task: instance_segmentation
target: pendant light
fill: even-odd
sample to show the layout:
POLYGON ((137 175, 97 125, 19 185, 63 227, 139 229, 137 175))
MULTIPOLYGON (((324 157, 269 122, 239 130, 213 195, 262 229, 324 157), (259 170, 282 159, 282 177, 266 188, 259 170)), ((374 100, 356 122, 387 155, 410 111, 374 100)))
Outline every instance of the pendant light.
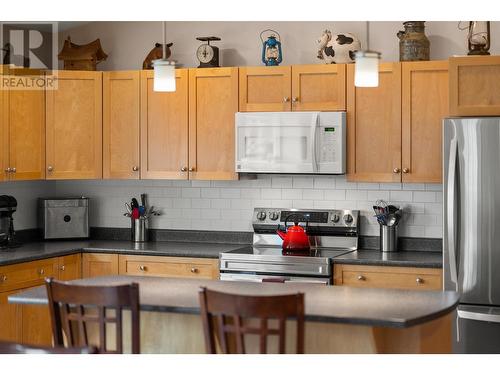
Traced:
POLYGON ((355 87, 378 87, 379 83, 379 62, 381 54, 379 52, 371 51, 369 49, 369 23, 367 20, 366 24, 367 36, 366 34, 367 46, 366 50, 360 51, 355 52, 355 87))
POLYGON ((163 54, 162 59, 152 60, 154 71, 154 78, 153 91, 162 92, 176 92, 175 61, 171 61, 166 58, 166 21, 163 21, 163 54))

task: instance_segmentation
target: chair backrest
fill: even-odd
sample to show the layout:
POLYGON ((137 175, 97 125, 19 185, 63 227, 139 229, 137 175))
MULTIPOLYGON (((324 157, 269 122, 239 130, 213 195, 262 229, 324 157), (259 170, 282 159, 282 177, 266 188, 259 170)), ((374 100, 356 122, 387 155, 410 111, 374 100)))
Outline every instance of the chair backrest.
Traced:
POLYGON ((286 319, 295 318, 297 323, 296 354, 304 354, 304 295, 300 293, 289 295, 263 296, 248 296, 223 293, 203 288, 199 291, 200 306, 207 353, 216 354, 216 348, 215 338, 217 335, 222 353, 231 353, 246 354, 244 338, 245 335, 259 335, 259 348, 261 354, 267 353, 268 346, 267 344, 268 336, 278 336, 278 353, 285 353, 286 329, 286 319), (252 318, 258 318, 260 325, 256 327, 244 321, 252 318), (271 320, 277 320, 278 328, 274 328, 269 325, 271 320), (235 339, 236 345, 231 345, 231 339, 235 339))
POLYGON ((92 346, 88 347, 70 348, 56 347, 52 347, 30 346, 12 342, 4 342, 0 341, 0 353, 3 354, 98 354, 98 349, 92 346))
POLYGON ((128 285, 110 286, 84 286, 74 285, 64 282, 57 282, 52 279, 46 279, 46 284, 52 323, 54 346, 64 346, 64 334, 66 334, 67 347, 89 346, 88 325, 92 324, 98 326, 99 338, 99 353, 123 353, 123 320, 122 313, 124 309, 131 311, 131 353, 136 354, 140 353, 140 333, 139 288, 138 284, 134 283, 128 285), (115 324, 115 350, 108 350, 107 343, 107 331, 111 324, 115 324))

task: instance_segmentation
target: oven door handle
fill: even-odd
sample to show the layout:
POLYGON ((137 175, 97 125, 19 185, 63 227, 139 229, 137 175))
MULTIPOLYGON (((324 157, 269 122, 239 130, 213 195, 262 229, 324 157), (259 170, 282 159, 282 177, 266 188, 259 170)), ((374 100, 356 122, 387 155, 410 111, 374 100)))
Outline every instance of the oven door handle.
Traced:
POLYGON ((285 282, 290 280, 290 278, 284 277, 262 277, 261 282, 266 283, 270 283, 268 282, 275 283, 285 283, 285 282))

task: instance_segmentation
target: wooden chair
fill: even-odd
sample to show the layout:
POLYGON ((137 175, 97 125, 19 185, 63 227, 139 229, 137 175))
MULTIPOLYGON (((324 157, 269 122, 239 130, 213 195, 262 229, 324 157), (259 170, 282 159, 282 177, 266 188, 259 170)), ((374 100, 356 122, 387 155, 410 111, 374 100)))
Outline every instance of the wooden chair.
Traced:
POLYGON ((245 334, 259 335, 259 346, 261 354, 267 353, 267 342, 268 336, 278 336, 279 346, 278 350, 281 355, 285 352, 285 343, 286 337, 285 326, 287 318, 295 318, 297 323, 296 354, 304 354, 304 295, 300 293, 289 295, 265 296, 247 296, 222 293, 202 288, 199 293, 200 305, 207 353, 216 354, 215 336, 217 335, 221 350, 226 354, 233 352, 240 354, 246 353, 244 339, 245 334), (260 327, 254 327, 249 324, 244 324, 243 319, 256 318, 260 321, 260 327), (278 328, 270 328, 271 320, 278 320, 278 328), (237 348, 230 344, 230 339, 235 339, 237 348))
POLYGON ((88 347, 73 348, 53 347, 30 346, 12 342, 0 342, 0 353, 3 354, 98 354, 98 349, 92 346, 88 347))
POLYGON ((98 325, 99 339, 99 353, 123 353, 122 324, 122 313, 124 309, 131 310, 131 353, 136 354, 140 353, 140 323, 139 300, 139 284, 133 283, 129 285, 111 286, 81 286, 55 281, 51 278, 46 281, 53 335, 55 346, 64 346, 64 334, 68 347, 88 346, 88 324, 98 325), (115 324, 116 346, 115 350, 108 350, 106 342, 107 330, 110 324, 115 324))

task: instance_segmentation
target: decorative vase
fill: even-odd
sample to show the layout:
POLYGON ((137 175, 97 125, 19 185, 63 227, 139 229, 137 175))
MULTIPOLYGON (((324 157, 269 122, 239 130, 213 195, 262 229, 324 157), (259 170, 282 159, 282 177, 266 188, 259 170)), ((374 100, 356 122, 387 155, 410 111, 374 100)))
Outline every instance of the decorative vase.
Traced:
POLYGON ((354 34, 346 33, 332 34, 330 30, 325 30, 322 35, 317 41, 318 47, 317 58, 324 61, 322 62, 329 64, 354 63, 354 54, 361 49, 361 44, 358 38, 354 34))
POLYGON ((425 21, 408 21, 403 23, 405 30, 397 33, 398 38, 400 39, 399 43, 400 55, 400 61, 425 61, 429 60, 430 50, 430 44, 429 40, 425 34, 425 21))

